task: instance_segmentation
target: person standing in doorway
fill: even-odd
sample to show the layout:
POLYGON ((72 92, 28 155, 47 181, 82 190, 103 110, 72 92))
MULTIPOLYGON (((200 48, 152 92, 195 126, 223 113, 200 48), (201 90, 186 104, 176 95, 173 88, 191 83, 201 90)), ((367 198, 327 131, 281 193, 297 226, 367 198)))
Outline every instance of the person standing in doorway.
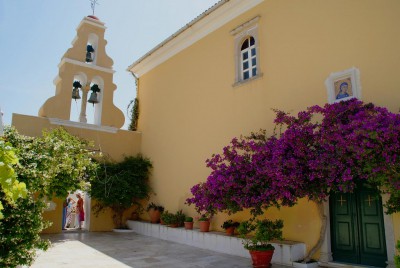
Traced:
POLYGON ((78 216, 79 228, 80 230, 82 227, 82 223, 84 220, 84 216, 83 200, 80 193, 77 193, 76 196, 78 198, 76 210, 77 216, 78 216))
POLYGON ((71 197, 70 199, 69 197, 65 199, 63 203, 63 211, 62 226, 62 230, 66 230, 66 226, 67 214, 69 204, 71 201, 71 197))

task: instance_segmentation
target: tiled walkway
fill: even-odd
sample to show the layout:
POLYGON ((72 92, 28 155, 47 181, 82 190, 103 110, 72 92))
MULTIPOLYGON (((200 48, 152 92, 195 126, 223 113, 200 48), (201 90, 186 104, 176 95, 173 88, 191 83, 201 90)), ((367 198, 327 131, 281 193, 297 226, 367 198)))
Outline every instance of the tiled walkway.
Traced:
MULTIPOLYGON (((35 262, 31 267, 35 268, 72 267, 87 268, 85 267, 108 268, 132 267, 137 268, 189 268, 212 267, 222 268, 245 267, 252 267, 250 259, 223 254, 157 239, 132 233, 117 233, 109 232, 99 233, 95 232, 91 233, 85 232, 78 233, 66 232, 66 233, 51 235, 44 235, 44 237, 52 241, 52 246, 47 252, 41 252, 35 262)), ((273 265, 272 268, 278 268, 286 266, 273 265)))

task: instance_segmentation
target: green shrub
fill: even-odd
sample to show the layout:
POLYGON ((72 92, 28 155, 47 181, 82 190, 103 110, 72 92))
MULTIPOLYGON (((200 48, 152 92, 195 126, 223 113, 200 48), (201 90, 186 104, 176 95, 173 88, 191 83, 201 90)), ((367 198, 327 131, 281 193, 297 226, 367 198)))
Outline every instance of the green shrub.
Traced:
POLYGON ((244 240, 243 243, 245 248, 249 250, 273 250, 274 248, 270 243, 271 241, 276 240, 282 240, 283 220, 276 220, 274 221, 266 219, 262 219, 264 220, 248 221, 241 222, 238 228, 239 233, 244 240), (249 234, 254 231, 254 235, 249 237, 249 234))
POLYGON ((50 223, 43 220, 42 215, 45 208, 45 197, 52 198, 53 196, 65 197, 69 191, 73 191, 81 187, 92 174, 96 166, 91 160, 92 154, 88 149, 89 143, 71 135, 62 128, 44 132, 42 137, 29 137, 21 135, 13 128, 6 128, 3 139, 15 148, 15 154, 20 163, 14 163, 13 167, 17 175, 18 181, 26 185, 27 197, 17 199, 13 202, 9 202, 10 199, 2 186, 0 190, 0 201, 4 207, 3 211, 4 219, 0 221, 0 267, 15 267, 19 265, 29 265, 34 261, 36 249, 47 249, 49 242, 41 239, 39 235, 43 229, 49 227, 50 223))
POLYGON ((98 214, 106 208, 111 208, 114 214, 113 217, 113 221, 116 228, 124 228, 123 215, 124 211, 134 205, 141 208, 139 201, 149 197, 150 187, 148 183, 150 172, 152 165, 149 159, 145 158, 140 155, 134 157, 133 156, 127 157, 121 163, 107 163, 99 165, 98 174, 91 179, 91 188, 88 193, 99 202, 93 207, 95 213, 98 214))

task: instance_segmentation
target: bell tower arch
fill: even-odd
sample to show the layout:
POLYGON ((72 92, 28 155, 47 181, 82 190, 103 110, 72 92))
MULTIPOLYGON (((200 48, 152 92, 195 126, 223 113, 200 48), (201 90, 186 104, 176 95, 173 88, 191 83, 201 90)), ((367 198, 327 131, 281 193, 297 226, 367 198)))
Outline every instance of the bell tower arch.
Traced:
POLYGON ((104 38, 106 28, 103 23, 95 16, 88 16, 83 18, 77 29, 77 34, 72 43, 72 47, 68 49, 61 59, 58 74, 54 81, 56 89, 55 95, 47 100, 42 106, 39 111, 39 116, 70 121, 75 121, 85 124, 92 124, 100 126, 107 126, 121 128, 124 123, 124 116, 121 110, 116 107, 113 102, 113 95, 117 87, 113 82, 113 61, 106 53, 105 49, 107 42, 104 38))

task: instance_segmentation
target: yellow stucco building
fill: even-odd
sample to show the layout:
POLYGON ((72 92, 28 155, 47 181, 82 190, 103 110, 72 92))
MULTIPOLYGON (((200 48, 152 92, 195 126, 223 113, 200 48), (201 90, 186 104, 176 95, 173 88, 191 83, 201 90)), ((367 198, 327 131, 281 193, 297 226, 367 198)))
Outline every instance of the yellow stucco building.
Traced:
MULTIPOLYGON (((181 209, 190 216, 196 216, 194 209, 185 204, 192 186, 206 179, 210 172, 206 167, 205 160, 228 144, 231 139, 263 128, 272 133, 274 115, 273 108, 295 113, 315 104, 321 105, 355 97, 385 107, 394 112, 399 110, 400 59, 400 2, 396 0, 324 0, 221 0, 216 4, 128 67, 138 80, 137 97, 141 106, 137 132, 121 130, 124 120, 122 112, 113 105, 113 93, 116 88, 112 81, 112 60, 105 54, 104 24, 95 17, 84 18, 77 29, 77 36, 61 60, 58 76, 55 80, 56 95, 45 102, 37 117, 13 114, 13 124, 24 135, 40 135, 42 129, 63 126, 71 133, 95 142, 96 146, 116 160, 140 152, 153 162, 151 185, 155 193, 151 201, 161 204, 170 211, 181 209), (80 115, 77 123, 71 117, 71 94, 74 80, 81 83, 80 115), (94 118, 89 123, 86 114, 89 88, 96 83, 101 90, 98 94, 98 103, 94 104, 94 118), (87 49, 89 44, 95 51, 87 49)), ((400 216, 382 214, 383 209, 381 200, 376 209, 379 223, 367 225, 378 233, 371 241, 351 234, 336 240, 338 229, 331 224, 340 225, 330 210, 331 203, 328 199, 323 206, 328 217, 328 227, 321 250, 314 256, 324 265, 334 265, 338 260, 358 264, 369 264, 364 252, 371 252, 394 268, 395 241, 400 238, 400 216), (351 251, 343 250, 347 243, 351 251), (344 260, 337 258, 342 252, 344 260)), ((302 241, 309 250, 318 240, 321 223, 315 204, 302 200, 293 208, 271 209, 264 214, 268 218, 285 220, 284 237, 289 240, 302 241)), ((91 215, 89 231, 109 230, 112 226, 110 214, 103 214, 99 219, 91 215)), ((55 211, 49 211, 47 217, 54 220, 52 232, 61 231, 61 206, 57 206, 55 211)), ((228 215, 218 214, 212 219, 212 228, 216 231, 228 215)), ((349 232, 362 234, 365 227, 350 219, 349 232)), ((246 220, 249 214, 245 212, 230 217, 236 220, 246 220)), ((360 211, 359 205, 355 204, 355 210, 360 211)))
MULTIPOLYGON (((156 195, 153 199, 171 211, 182 209, 188 214, 195 215, 194 210, 184 204, 186 198, 190 196, 190 186, 206 179, 210 172, 204 161, 214 153, 219 153, 232 138, 263 128, 271 133, 273 129, 274 108, 294 113, 316 104, 321 105, 355 97, 385 107, 394 112, 398 112, 400 100, 400 33, 399 0, 376 1, 368 0, 339 1, 335 0, 320 1, 314 0, 297 1, 283 0, 222 0, 129 66, 128 70, 138 78, 138 98, 140 102, 140 113, 138 129, 142 134, 141 152, 152 159, 154 167, 151 183, 156 195), (342 85, 347 85, 347 92, 340 92, 342 85)), ((329 222, 353 228, 347 236, 338 236, 336 228, 329 224, 321 251, 314 256, 325 264, 334 261, 341 261, 359 264, 369 264, 368 255, 387 260, 392 267, 395 241, 400 238, 399 215, 382 215, 380 224, 357 225, 356 221, 342 223, 335 220, 337 216, 331 214, 328 200, 325 204, 325 211, 329 222), (375 238, 368 237, 371 230, 378 232, 375 238)), ((305 242, 308 249, 318 240, 320 223, 316 207, 303 199, 297 206, 280 210, 270 209, 264 214, 269 218, 281 218, 285 221, 284 235, 286 239, 305 242)), ((213 228, 217 229, 228 216, 219 214, 211 220, 213 228)), ((247 214, 233 215, 236 220, 245 219, 247 214)))

